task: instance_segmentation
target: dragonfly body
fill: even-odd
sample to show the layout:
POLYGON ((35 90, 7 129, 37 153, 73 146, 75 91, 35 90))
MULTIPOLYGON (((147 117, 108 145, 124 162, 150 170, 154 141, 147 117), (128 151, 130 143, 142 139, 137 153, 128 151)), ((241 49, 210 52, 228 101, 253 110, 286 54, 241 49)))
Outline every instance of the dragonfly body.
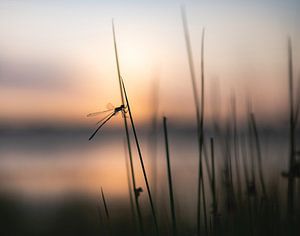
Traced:
POLYGON ((114 108, 111 108, 107 110, 98 112, 90 113, 86 116, 89 117, 91 117, 99 115, 104 113, 111 112, 99 121, 96 123, 98 124, 100 123, 99 127, 96 129, 89 139, 90 140, 91 140, 104 124, 108 121, 115 115, 119 112, 125 112, 125 108, 124 104, 123 104, 119 106, 114 108))
POLYGON ((123 104, 121 105, 118 107, 117 107, 114 109, 114 113, 119 113, 117 112, 121 111, 125 109, 125 106, 123 104))

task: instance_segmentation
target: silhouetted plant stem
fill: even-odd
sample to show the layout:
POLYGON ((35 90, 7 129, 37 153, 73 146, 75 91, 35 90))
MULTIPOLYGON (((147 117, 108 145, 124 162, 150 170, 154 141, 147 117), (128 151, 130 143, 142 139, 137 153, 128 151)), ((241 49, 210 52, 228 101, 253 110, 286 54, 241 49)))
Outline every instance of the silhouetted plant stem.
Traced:
POLYGON ((226 201, 227 205, 227 208, 230 213, 236 208, 236 200, 234 192, 233 180, 232 173, 232 166, 230 148, 230 128, 229 121, 227 121, 226 128, 225 147, 224 146, 225 154, 225 185, 227 197, 226 201))
POLYGON ((173 192, 172 178, 170 162, 169 148, 168 139, 167 122, 167 118, 163 116, 164 137, 165 138, 166 156, 167 164, 168 182, 169 188, 170 204, 172 220, 173 234, 174 235, 176 236, 177 234, 177 225, 176 221, 175 208, 173 192))
POLYGON ((203 172, 202 175, 202 179, 201 184, 202 182, 201 186, 202 184, 201 188, 202 187, 201 189, 203 202, 203 206, 204 222, 205 230, 205 234, 208 235, 208 227, 207 214, 206 203, 205 188, 203 178, 203 172))
POLYGON ((157 195, 157 121, 159 102, 159 80, 155 79, 153 83, 152 92, 152 100, 153 102, 151 107, 153 108, 151 123, 150 142, 151 149, 150 150, 151 161, 152 167, 151 166, 152 174, 152 187, 154 200, 156 203, 157 195))
MULTIPOLYGON (((185 38, 188 57, 189 66, 193 92, 195 107, 196 111, 197 131, 199 154, 198 182, 197 199, 197 235, 201 234, 200 230, 201 220, 201 187, 204 187, 203 175, 202 164, 202 152, 204 136, 203 134, 204 112, 204 38, 205 32, 204 28, 202 32, 201 53, 201 114, 199 107, 199 101, 198 103, 199 98, 196 86, 196 81, 195 77, 193 61, 192 57, 192 53, 187 25, 186 15, 183 7, 181 7, 182 18, 185 38)), ((205 198, 205 194, 203 194, 204 219, 206 233, 208 231, 206 211, 205 198)))
POLYGON ((127 144, 125 139, 124 141, 125 157, 126 172, 128 187, 129 196, 130 200, 130 206, 132 217, 134 223, 135 229, 136 227, 136 217, 135 212, 133 199, 132 192, 132 188, 130 172, 130 164, 127 157, 126 152, 127 154, 127 144))
POLYGON ((293 79, 293 62, 292 49, 291 40, 292 39, 288 38, 288 72, 289 94, 289 108, 290 106, 289 123, 290 144, 289 163, 288 184, 288 215, 290 219, 290 223, 291 222, 293 221, 294 209, 294 187, 295 183, 294 178, 295 154, 295 138, 294 127, 295 129, 294 122, 294 110, 293 79))
POLYGON ((100 198, 98 202, 97 200, 97 211, 99 218, 100 232, 102 235, 103 231, 105 232, 103 229, 105 228, 103 219, 101 211, 101 209, 100 198))
MULTIPOLYGON (((142 235, 144 235, 144 229, 141 212, 139 202, 137 191, 135 176, 133 161, 131 147, 129 131, 126 116, 124 110, 123 112, 123 118, 125 130, 128 151, 130 164, 131 174, 132 180, 132 184, 134 196, 136 207, 138 219, 139 229, 142 235)), ((114 42, 115 56, 117 68, 118 78, 120 88, 120 92, 122 105, 125 105, 124 99, 123 88, 121 80, 120 69, 119 64, 117 47, 116 40, 114 25, 114 22, 112 22, 113 38, 114 42)))
POLYGON ((112 235, 111 226, 110 220, 110 216, 108 208, 104 194, 102 187, 101 188, 101 193, 104 207, 105 211, 106 218, 107 222, 108 230, 108 235, 112 235))
POLYGON ((250 114, 250 119, 251 121, 254 134, 256 149, 257 150, 258 166, 259 176, 261 184, 263 196, 265 198, 267 198, 267 194, 266 190, 265 183, 263 175, 261 155, 261 150, 260 146, 259 137, 256 124, 255 117, 253 113, 250 114))
MULTIPOLYGON (((210 184, 212 181, 212 175, 209 164, 207 149, 204 141, 203 146, 203 154, 206 167, 208 179, 210 184)), ((212 191, 211 187, 211 183, 209 186, 210 186, 210 190, 212 191)))
POLYGON ((212 189, 213 207, 213 224, 214 230, 213 228, 214 234, 218 223, 217 215, 218 213, 217 205, 216 188, 216 184, 215 167, 215 163, 214 146, 214 139, 212 138, 210 138, 210 143, 211 155, 211 159, 212 177, 212 183, 211 181, 212 189))
MULTIPOLYGON (((204 97, 205 99, 204 93, 205 83, 204 85, 205 80, 204 79, 204 42, 205 34, 205 30, 204 27, 202 31, 201 44, 201 104, 200 123, 200 134, 201 132, 200 141, 200 154, 203 150, 204 136, 204 103, 205 105, 204 97)), ((208 233, 208 225, 207 221, 206 204, 205 189, 203 177, 202 157, 202 153, 200 155, 199 166, 199 179, 201 175, 202 188, 203 200, 204 217, 205 229, 207 235, 208 233)))
POLYGON ((296 131, 298 122, 300 109, 300 77, 299 75, 298 84, 298 88, 296 96, 297 96, 296 101, 295 107, 294 122, 294 128, 296 133, 296 131))
POLYGON ((245 135, 240 137, 240 142, 241 158, 244 174, 245 179, 246 193, 248 197, 248 191, 250 185, 250 182, 248 168, 248 161, 246 146, 247 146, 246 143, 247 143, 245 135))
POLYGON ((251 130, 251 124, 250 115, 252 112, 252 105, 249 99, 247 103, 248 109, 248 133, 249 149, 250 167, 250 183, 249 187, 251 191, 251 195, 254 196, 256 195, 256 185, 255 170, 254 155, 253 148, 254 150, 253 143, 253 139, 251 130))
POLYGON ((252 211, 250 195, 249 189, 250 191, 250 183, 248 170, 247 165, 247 152, 246 145, 246 137, 241 136, 240 143, 241 144, 240 146, 241 150, 242 158, 243 163, 242 163, 244 171, 246 188, 246 195, 248 207, 249 219, 249 227, 250 235, 253 235, 252 211))
POLYGON ((147 176, 141 151, 137 135, 134 123, 133 118, 130 107, 130 104, 127 95, 126 90, 123 79, 121 77, 122 85, 123 89, 127 107, 130 119, 132 128, 139 157, 141 166, 142 168, 143 175, 145 182, 149 199, 151 208, 151 211, 154 221, 156 233, 157 235, 159 234, 158 225, 157 219, 154 206, 153 199, 152 197, 148 179, 147 176))
POLYGON ((235 97, 233 94, 231 101, 232 108, 233 124, 233 137, 234 153, 235 161, 236 173, 237 185, 237 189, 238 201, 241 201, 241 182, 239 166, 240 166, 238 150, 238 140, 237 127, 236 108, 236 102, 235 97))

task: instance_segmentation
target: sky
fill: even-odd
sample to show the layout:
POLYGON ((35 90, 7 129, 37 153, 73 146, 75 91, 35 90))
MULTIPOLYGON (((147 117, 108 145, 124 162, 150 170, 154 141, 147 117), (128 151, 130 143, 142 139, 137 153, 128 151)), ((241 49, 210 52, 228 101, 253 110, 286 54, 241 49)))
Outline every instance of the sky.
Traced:
POLYGON ((215 110, 219 106, 222 121, 231 116, 229 104, 230 98, 235 94, 239 121, 245 118, 247 97, 252 100, 254 110, 260 120, 271 121, 284 121, 287 108, 287 39, 289 34, 293 43, 294 69, 295 81, 300 81, 300 37, 299 18, 300 2, 295 0, 280 1, 276 0, 232 1, 94 1, 9 1, 1 0, 0 6, 0 122, 23 125, 40 123, 51 124, 71 124, 90 125, 95 121, 87 119, 85 114, 104 109, 108 103, 119 105, 120 99, 112 38, 111 21, 115 22, 121 70, 128 92, 135 119, 141 123, 149 121, 153 113, 153 99, 155 95, 159 98, 159 115, 166 115, 172 119, 187 122, 195 119, 195 112, 180 10, 180 6, 184 5, 186 10, 196 72, 198 83, 200 78, 201 33, 204 26, 206 31, 205 40, 206 119, 210 120, 215 110))

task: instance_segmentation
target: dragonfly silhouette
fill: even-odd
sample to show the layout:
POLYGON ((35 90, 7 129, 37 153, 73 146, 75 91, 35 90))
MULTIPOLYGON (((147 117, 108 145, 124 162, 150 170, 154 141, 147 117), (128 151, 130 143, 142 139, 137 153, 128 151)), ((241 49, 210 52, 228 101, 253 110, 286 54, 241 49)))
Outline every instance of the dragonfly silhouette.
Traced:
POLYGON ((87 114, 87 117, 92 117, 100 115, 105 113, 109 113, 96 123, 96 124, 100 124, 99 126, 90 137, 89 140, 91 140, 105 123, 109 121, 112 117, 120 112, 125 112, 125 106, 123 105, 117 106, 119 107, 115 107, 111 104, 108 104, 107 107, 109 109, 102 111, 96 112, 87 114))

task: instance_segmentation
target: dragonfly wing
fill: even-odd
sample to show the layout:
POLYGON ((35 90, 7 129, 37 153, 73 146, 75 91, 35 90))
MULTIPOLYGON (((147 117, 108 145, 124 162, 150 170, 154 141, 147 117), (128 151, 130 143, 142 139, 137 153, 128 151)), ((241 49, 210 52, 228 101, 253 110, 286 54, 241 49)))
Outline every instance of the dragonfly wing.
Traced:
POLYGON ((104 113, 114 110, 112 109, 107 109, 107 110, 96 112, 87 114, 87 117, 93 117, 104 113))
POLYGON ((111 113, 107 115, 98 121, 96 124, 99 124, 104 120, 111 115, 111 113))

